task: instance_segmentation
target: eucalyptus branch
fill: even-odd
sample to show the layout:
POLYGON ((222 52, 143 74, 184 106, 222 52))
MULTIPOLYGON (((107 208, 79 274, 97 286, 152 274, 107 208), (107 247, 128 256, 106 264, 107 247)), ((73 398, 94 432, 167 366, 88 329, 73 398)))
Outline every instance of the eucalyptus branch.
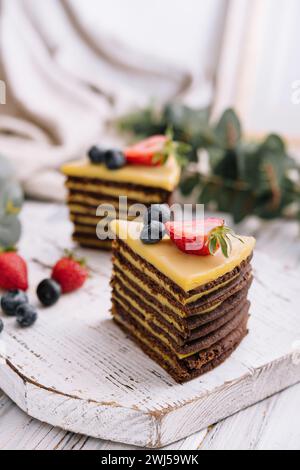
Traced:
POLYGON ((247 215, 253 214, 265 219, 284 217, 292 206, 294 217, 300 220, 300 166, 289 154, 284 141, 279 135, 271 134, 262 141, 256 142, 247 142, 243 137, 242 128, 239 118, 231 108, 225 111, 218 122, 210 122, 210 114, 209 109, 201 109, 195 110, 172 102, 160 110, 151 107, 139 112, 133 113, 118 122, 118 126, 123 130, 129 131, 138 136, 165 132, 169 126, 173 129, 175 139, 188 143, 191 147, 180 187, 183 195, 190 195, 195 194, 195 199, 206 204, 214 203, 216 209, 232 214, 236 222, 242 221, 247 215), (210 172, 206 174, 199 173, 197 169, 191 169, 189 163, 198 161, 199 150, 205 150, 209 159, 210 172), (292 169, 295 176, 289 175, 292 169))

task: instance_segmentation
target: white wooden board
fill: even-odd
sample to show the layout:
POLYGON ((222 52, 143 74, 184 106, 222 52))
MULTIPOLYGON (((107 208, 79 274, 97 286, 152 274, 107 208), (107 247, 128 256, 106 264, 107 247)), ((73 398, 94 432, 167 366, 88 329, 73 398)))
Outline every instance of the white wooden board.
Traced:
MULTIPOLYGON (((250 333, 240 347, 226 363, 210 373, 183 385, 176 384, 163 370, 140 351, 112 322, 109 315, 110 296, 109 281, 111 268, 110 255, 84 251, 92 269, 92 277, 82 291, 65 297, 51 309, 40 309, 39 320, 33 328, 26 330, 18 329, 13 319, 5 319, 6 328, 0 342, 2 361, 0 365, 0 388, 30 416, 67 430, 100 438, 147 447, 159 447, 178 440, 210 425, 295 383, 300 381, 300 343, 299 272, 288 269, 258 251, 254 260, 256 280, 251 291, 252 306, 251 310, 250 333)), ((56 207, 51 211, 46 214, 35 214, 27 221, 21 249, 24 256, 30 261, 31 299, 35 302, 34 288, 41 279, 49 275, 48 267, 60 256, 62 249, 69 246, 70 227, 56 207)))

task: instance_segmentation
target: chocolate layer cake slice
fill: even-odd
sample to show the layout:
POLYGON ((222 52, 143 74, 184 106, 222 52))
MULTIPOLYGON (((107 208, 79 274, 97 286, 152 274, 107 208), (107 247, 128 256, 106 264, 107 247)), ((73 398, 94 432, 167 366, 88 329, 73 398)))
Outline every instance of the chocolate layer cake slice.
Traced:
MULTIPOLYGON (((67 178, 66 185, 68 192, 68 203, 71 221, 74 225, 73 239, 83 246, 99 248, 111 248, 111 240, 105 237, 100 239, 96 232, 97 225, 111 216, 111 219, 119 218, 130 219, 131 215, 128 211, 129 207, 135 204, 141 204, 147 207, 156 203, 160 204, 168 202, 172 193, 178 184, 180 176, 180 168, 175 157, 170 154, 166 160, 160 164, 138 164, 137 157, 130 162, 126 162, 122 167, 115 169, 109 169, 105 163, 93 163, 88 158, 64 165, 62 169, 67 178), (119 196, 127 197, 127 207, 119 203, 119 196), (97 210, 100 205, 105 205, 107 210, 103 207, 102 211, 97 210)), ((133 212, 132 218, 136 218, 137 214, 133 212)))
POLYGON ((247 333, 247 326, 250 304, 246 297, 252 280, 251 258, 255 243, 252 237, 231 238, 232 250, 227 259, 220 250, 213 256, 197 256, 181 252, 167 236, 159 244, 143 244, 139 236, 143 226, 138 222, 117 220, 112 222, 111 227, 116 236, 113 247, 112 308, 113 318, 120 327, 133 338, 148 355, 169 372, 176 381, 183 382, 209 371, 223 362, 238 346, 247 333))

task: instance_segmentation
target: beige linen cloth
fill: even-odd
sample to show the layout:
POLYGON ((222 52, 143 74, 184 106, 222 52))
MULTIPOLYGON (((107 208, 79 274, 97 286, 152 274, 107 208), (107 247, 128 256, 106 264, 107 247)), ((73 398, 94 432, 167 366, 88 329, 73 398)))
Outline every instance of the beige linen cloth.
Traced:
POLYGON ((27 194, 34 197, 48 199, 60 199, 64 198, 63 179, 58 170, 63 162, 82 156, 92 143, 117 141, 107 130, 107 122, 126 111, 132 106, 148 104, 150 96, 163 102, 180 95, 190 86, 192 78, 188 72, 151 58, 140 55, 99 32, 96 37, 89 30, 70 0, 0 0, 0 80, 6 85, 6 104, 0 104, 0 153, 11 159, 27 194))

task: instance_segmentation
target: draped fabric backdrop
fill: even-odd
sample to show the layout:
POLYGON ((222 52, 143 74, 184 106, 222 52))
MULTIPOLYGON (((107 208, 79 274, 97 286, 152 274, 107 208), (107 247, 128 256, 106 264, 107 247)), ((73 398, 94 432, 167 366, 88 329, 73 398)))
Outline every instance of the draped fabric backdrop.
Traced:
POLYGON ((213 96, 215 73, 219 55, 227 0, 211 0, 205 5, 197 0, 131 1, 111 0, 84 1, 72 0, 0 0, 0 79, 6 83, 6 105, 0 104, 0 152, 10 158, 14 163, 18 177, 22 182, 27 194, 41 198, 63 198, 63 186, 59 168, 64 161, 82 156, 91 144, 98 142, 117 144, 117 137, 108 133, 106 122, 136 106, 147 105, 152 98, 161 103, 173 99, 180 99, 191 105, 199 106, 210 104, 213 96))
POLYGON ((241 116, 246 132, 251 135, 260 135, 272 131, 278 132, 286 136, 293 150, 300 154, 300 30, 299 26, 300 16, 300 0, 231 0, 228 11, 222 52, 219 66, 218 81, 214 114, 218 115, 226 106, 233 105, 238 111, 241 116))
POLYGON ((182 0, 88 0, 0 0, 0 103, 6 86, 6 104, 0 104, 0 151, 13 161, 18 177, 29 195, 41 198, 63 199, 63 180, 58 168, 64 161, 82 156, 91 144, 97 143, 118 145, 118 137, 108 130, 108 121, 136 106, 146 106, 152 100, 163 103, 174 98, 194 107, 213 105, 215 117, 227 106, 235 106, 241 115, 246 132, 261 133, 272 131, 281 131, 297 143, 299 138, 300 94, 299 28, 300 0, 182 0), (299 104, 292 96, 299 82, 299 104))

